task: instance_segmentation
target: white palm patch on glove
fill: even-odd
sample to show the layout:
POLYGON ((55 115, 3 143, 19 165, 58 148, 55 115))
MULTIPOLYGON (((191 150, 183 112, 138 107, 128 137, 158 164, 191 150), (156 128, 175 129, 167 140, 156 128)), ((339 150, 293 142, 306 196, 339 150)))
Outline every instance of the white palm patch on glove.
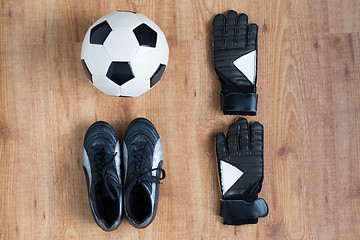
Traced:
POLYGON ((241 71, 250 82, 255 85, 256 73, 256 59, 257 55, 256 50, 253 51, 248 53, 236 59, 233 63, 238 70, 241 71))
POLYGON ((220 170, 221 182, 223 194, 224 196, 226 193, 235 183, 244 173, 239 169, 233 165, 227 162, 220 160, 220 170))

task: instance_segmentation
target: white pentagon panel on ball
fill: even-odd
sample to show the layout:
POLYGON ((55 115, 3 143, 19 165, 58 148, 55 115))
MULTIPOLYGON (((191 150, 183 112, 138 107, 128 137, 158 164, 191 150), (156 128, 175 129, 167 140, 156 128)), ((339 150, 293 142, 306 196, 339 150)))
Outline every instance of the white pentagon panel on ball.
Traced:
POLYGON ((158 34, 157 43, 156 47, 157 53, 159 57, 160 63, 161 63, 165 65, 169 64, 168 63, 169 53, 169 48, 167 42, 167 41, 164 34, 162 33, 163 34, 158 34))
POLYGON ((92 77, 93 83, 94 86, 106 94, 113 96, 120 96, 121 91, 120 86, 115 83, 109 79, 105 76, 98 76, 96 75, 92 77))
POLYGON ((85 61, 92 75, 106 75, 108 68, 111 62, 105 49, 102 45, 92 44, 90 44, 85 55, 85 61))
POLYGON ((118 30, 113 30, 106 39, 104 43, 104 46, 109 56, 112 61, 128 61, 133 57, 139 46, 138 42, 135 36, 132 31, 128 30, 120 29, 116 29, 118 30))
POLYGON ((107 20, 107 21, 112 29, 127 29, 131 30, 133 29, 142 23, 142 21, 140 17, 135 13, 130 12, 126 12, 118 11, 119 12, 114 12, 114 14, 110 16, 107 20))
POLYGON ((163 34, 161 29, 150 19, 144 15, 139 13, 136 14, 141 18, 141 20, 154 30, 159 33, 162 33, 163 34))
POLYGON ((96 21, 95 23, 91 25, 89 29, 93 28, 93 27, 102 22, 106 20, 112 16, 115 12, 112 12, 102 17, 97 20, 96 21))
POLYGON ((121 85, 121 96, 126 96, 135 97, 140 95, 144 93, 150 89, 150 82, 149 78, 135 77, 135 78, 121 85))
POLYGON ((141 45, 133 58, 132 58, 130 62, 132 70, 134 74, 134 76, 139 77, 144 77, 149 78, 154 74, 158 67, 160 63, 157 52, 156 48, 147 47, 143 47, 141 45))
POLYGON ((89 45, 90 45, 90 31, 89 29, 86 33, 86 34, 83 41, 81 52, 81 59, 84 59, 89 45))

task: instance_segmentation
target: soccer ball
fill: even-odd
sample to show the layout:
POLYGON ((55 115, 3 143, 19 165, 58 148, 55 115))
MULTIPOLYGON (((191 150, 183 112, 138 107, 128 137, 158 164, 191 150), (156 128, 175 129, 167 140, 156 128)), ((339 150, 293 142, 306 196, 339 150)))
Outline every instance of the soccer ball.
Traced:
POLYGON ((105 93, 112 96, 120 96, 135 97, 144 93, 156 85, 162 76, 168 62, 169 50, 165 36, 161 30, 155 23, 145 16, 139 13, 115 11, 97 20, 88 30, 84 38, 81 53, 81 59, 83 67, 87 76, 93 85, 105 93))

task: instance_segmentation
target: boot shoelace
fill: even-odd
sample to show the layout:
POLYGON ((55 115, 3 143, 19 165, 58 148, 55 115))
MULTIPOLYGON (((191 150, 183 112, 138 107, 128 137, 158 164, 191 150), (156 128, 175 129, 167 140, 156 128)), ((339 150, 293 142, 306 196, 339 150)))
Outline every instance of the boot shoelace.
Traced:
POLYGON ((94 158, 96 171, 94 172, 97 173, 94 177, 95 178, 94 185, 102 181, 104 182, 105 188, 108 196, 114 201, 116 200, 116 199, 109 186, 109 184, 117 187, 121 187, 123 186, 119 183, 113 180, 110 184, 109 182, 109 176, 108 172, 112 165, 113 161, 113 160, 117 154, 118 153, 112 154, 105 150, 107 149, 105 145, 96 145, 91 147, 94 151, 94 158))
POLYGON ((164 179, 166 175, 165 170, 160 167, 154 168, 152 168, 147 160, 149 151, 147 147, 148 143, 144 142, 135 142, 137 143, 133 143, 134 147, 133 155, 134 159, 134 163, 136 171, 137 176, 136 177, 138 182, 147 182, 161 184, 161 182, 160 181, 164 179), (157 170, 160 170, 161 172, 160 176, 155 175, 155 176, 147 174, 157 170))

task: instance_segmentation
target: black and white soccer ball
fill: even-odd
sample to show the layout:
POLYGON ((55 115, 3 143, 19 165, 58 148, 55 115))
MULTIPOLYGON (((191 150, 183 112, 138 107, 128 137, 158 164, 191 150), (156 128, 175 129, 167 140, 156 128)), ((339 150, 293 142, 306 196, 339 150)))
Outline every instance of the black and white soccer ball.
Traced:
POLYGON ((88 30, 84 38, 81 53, 81 60, 87 76, 93 85, 105 93, 112 96, 121 96, 136 97, 146 92, 158 83, 163 73, 168 62, 169 50, 165 35, 155 23, 142 14, 130 12, 115 11, 104 16, 96 21, 88 30))

